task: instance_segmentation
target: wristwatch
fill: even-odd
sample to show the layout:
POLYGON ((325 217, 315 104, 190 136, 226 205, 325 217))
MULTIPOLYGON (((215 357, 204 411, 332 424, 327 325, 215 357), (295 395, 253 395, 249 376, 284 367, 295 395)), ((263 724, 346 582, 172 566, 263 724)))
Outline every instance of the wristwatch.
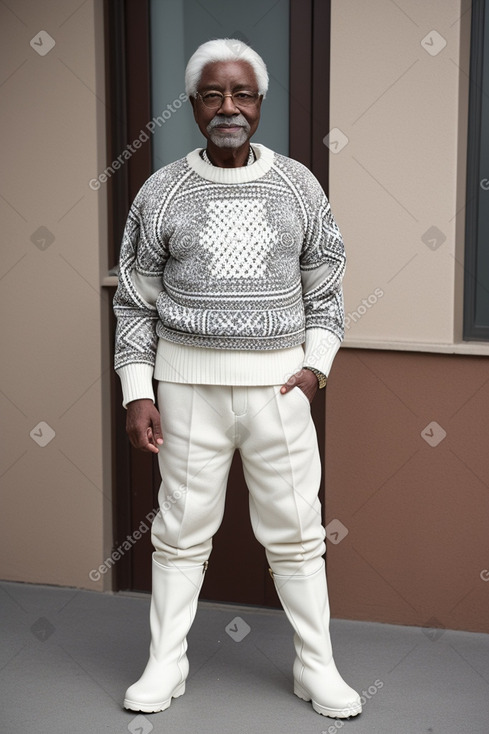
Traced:
POLYGON ((304 369, 306 369, 314 373, 316 376, 318 380, 318 385, 319 389, 322 389, 326 387, 328 378, 323 373, 316 369, 312 367, 306 366, 304 366, 304 369))

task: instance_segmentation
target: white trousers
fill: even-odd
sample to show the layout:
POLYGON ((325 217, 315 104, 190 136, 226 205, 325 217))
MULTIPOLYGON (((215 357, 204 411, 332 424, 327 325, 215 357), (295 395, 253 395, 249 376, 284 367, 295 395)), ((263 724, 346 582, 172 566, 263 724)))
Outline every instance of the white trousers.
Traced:
POLYGON ((283 396, 278 386, 236 387, 158 382, 158 399, 164 442, 158 454, 162 482, 159 493, 160 510, 153 523, 152 536, 156 560, 163 565, 194 566, 205 562, 211 553, 213 536, 220 526, 224 511, 227 480, 234 451, 240 451, 249 496, 250 518, 255 536, 264 547, 270 567, 277 574, 308 574, 317 570, 325 550, 325 535, 318 496, 321 468, 315 428, 312 420, 309 401, 297 386, 283 396))

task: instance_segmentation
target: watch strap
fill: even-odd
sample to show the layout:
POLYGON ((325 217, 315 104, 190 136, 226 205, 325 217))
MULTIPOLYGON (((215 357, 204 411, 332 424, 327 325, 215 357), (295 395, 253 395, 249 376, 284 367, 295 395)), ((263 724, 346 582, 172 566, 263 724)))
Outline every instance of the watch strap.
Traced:
POLYGON ((315 368, 307 366, 304 366, 304 369, 306 369, 314 373, 316 376, 318 380, 318 385, 319 389, 322 389, 326 387, 328 378, 320 371, 315 368))

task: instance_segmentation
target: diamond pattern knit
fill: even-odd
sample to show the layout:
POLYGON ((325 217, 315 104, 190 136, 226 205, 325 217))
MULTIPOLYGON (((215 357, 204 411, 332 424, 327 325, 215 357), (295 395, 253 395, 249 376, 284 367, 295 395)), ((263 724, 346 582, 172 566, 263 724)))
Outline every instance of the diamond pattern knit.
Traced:
POLYGON ((207 221, 199 235, 199 242, 203 250, 208 252, 210 268, 226 279, 255 278, 262 278, 266 276, 267 262, 271 250, 276 244, 278 233, 267 223, 265 202, 258 200, 237 200, 217 199, 207 206, 207 221), (215 238, 218 231, 222 234, 222 247, 215 248, 215 238))

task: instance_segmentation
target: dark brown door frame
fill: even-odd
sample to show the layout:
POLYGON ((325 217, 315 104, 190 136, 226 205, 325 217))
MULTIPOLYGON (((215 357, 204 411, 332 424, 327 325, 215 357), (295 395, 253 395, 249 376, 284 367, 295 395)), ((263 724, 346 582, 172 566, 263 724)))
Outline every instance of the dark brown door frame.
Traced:
MULTIPOLYGON (((331 0, 290 0, 290 69, 289 84, 290 94, 289 117, 289 155, 307 166, 315 175, 327 194, 329 190, 329 160, 328 149, 322 142, 329 130, 329 104, 331 0)), ((313 403, 312 412, 316 427, 323 466, 324 468, 325 424, 325 401, 320 394, 313 403)), ((325 498, 325 481, 324 470, 320 494, 321 498, 325 498)))
MULTIPOLYGON (((330 26, 331 0, 290 0, 290 156, 306 165, 316 175, 327 194, 329 169, 328 150, 322 141, 329 128, 330 26)), ((107 166, 138 137, 152 116, 149 11, 149 0, 104 0, 105 18, 107 114, 107 166)), ((113 438, 113 502, 114 548, 119 547, 138 527, 140 521, 156 504, 156 497, 160 481, 156 459, 132 449, 125 432, 125 417, 119 380, 114 372, 111 387, 113 438), (148 503, 148 487, 152 487, 152 503, 148 503)), ((117 263, 122 233, 128 210, 139 188, 152 172, 151 144, 148 140, 107 180, 109 227, 108 269, 117 263)), ((146 533, 115 565, 114 590, 150 590, 150 533, 146 533), (135 582, 135 569, 147 568, 147 574, 138 573, 139 582, 135 582)), ((313 411, 323 463, 325 438, 325 402, 322 396, 315 399, 313 411)), ((264 603, 276 606, 278 602, 264 565, 264 603)), ((114 334, 115 324, 111 309, 108 315, 114 334)), ((216 535, 214 555, 218 552, 219 539, 216 535)), ((324 475, 320 495, 324 499, 324 475)), ((220 541, 226 544, 227 529, 220 541)), ((227 599, 232 602, 245 599, 227 599)))
MULTIPOLYGON (((151 145, 149 141, 136 148, 132 145, 151 118, 151 84, 149 18, 149 0, 104 0, 106 83, 108 106, 106 126, 107 142, 107 166, 126 150, 135 150, 126 162, 107 181, 109 230, 108 269, 113 268, 118 261, 121 239, 129 208, 140 187, 152 172, 151 145)), ((159 479, 156 459, 133 449, 125 432, 126 411, 122 406, 122 394, 119 379, 114 371, 112 375, 111 386, 113 447, 112 453, 114 549, 118 548, 140 526, 140 521, 154 505, 159 479), (151 506, 147 509, 149 488, 153 496, 151 506)), ((114 565, 113 585, 115 590, 148 590, 150 586, 150 564, 147 559, 151 550, 148 531, 114 565), (135 568, 146 569, 145 577, 136 583, 135 568)), ((110 307, 111 334, 115 334, 115 318, 110 307)))

